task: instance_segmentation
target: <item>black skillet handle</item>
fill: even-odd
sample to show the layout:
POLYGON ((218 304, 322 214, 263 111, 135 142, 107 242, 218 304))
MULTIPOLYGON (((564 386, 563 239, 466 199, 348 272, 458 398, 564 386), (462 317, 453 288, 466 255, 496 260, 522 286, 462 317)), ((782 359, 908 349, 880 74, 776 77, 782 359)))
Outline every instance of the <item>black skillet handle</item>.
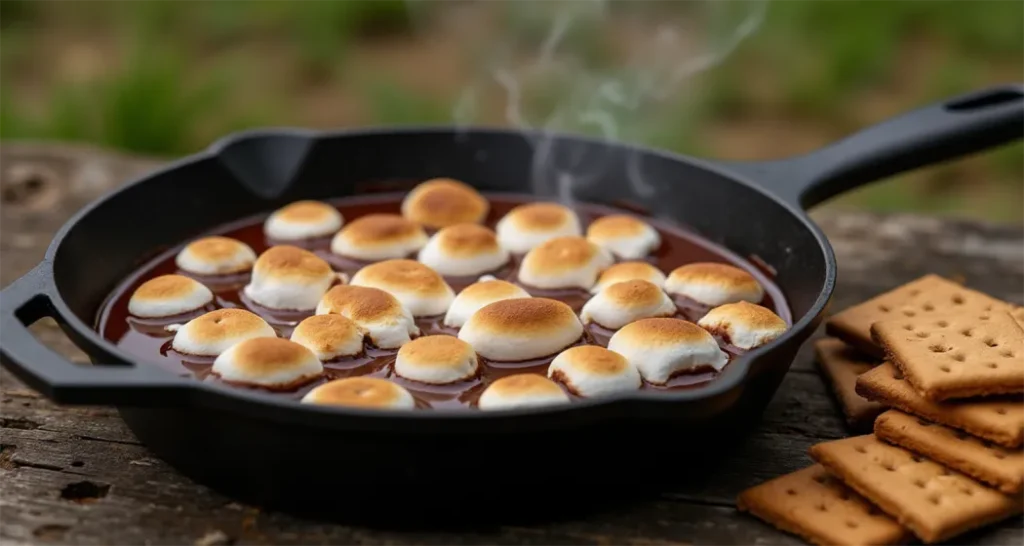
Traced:
POLYGON ((858 132, 835 143, 805 155, 775 161, 723 163, 726 170, 743 175, 789 202, 807 208, 855 187, 915 168, 941 162, 1017 140, 1024 136, 1024 86, 1014 83, 949 99, 887 120, 858 132))
POLYGON ((169 372, 145 365, 95 366, 75 364, 51 350, 37 340, 26 327, 42 318, 50 317, 60 322, 61 318, 54 308, 51 298, 55 291, 47 264, 45 262, 0 291, 0 362, 26 384, 56 402, 69 404, 166 405, 180 393, 187 385, 186 381, 169 372))

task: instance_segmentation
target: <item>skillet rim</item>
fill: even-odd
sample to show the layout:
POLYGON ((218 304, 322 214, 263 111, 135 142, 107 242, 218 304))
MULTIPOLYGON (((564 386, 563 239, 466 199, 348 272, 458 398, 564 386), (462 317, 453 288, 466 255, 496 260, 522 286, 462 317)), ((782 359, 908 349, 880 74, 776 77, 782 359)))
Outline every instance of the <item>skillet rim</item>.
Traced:
POLYGON ((201 151, 172 161, 164 166, 133 179, 87 204, 62 225, 47 248, 43 259, 52 293, 52 304, 60 320, 85 341, 118 359, 136 366, 157 367, 152 363, 123 351, 72 312, 61 294, 53 275, 54 260, 66 236, 81 220, 124 191, 152 180, 156 176, 205 160, 215 160, 228 146, 246 139, 286 136, 306 138, 314 142, 328 139, 390 134, 433 134, 452 137, 469 134, 487 134, 504 137, 568 139, 585 144, 611 146, 693 166, 731 180, 770 199, 796 218, 813 236, 825 262, 825 275, 818 296, 810 308, 779 338, 744 355, 730 364, 731 373, 697 389, 665 392, 631 392, 574 401, 570 404, 500 410, 474 411, 453 408, 406 412, 383 412, 378 410, 314 405, 177 376, 166 371, 169 380, 178 379, 183 401, 224 398, 224 402, 235 401, 264 410, 285 410, 276 416, 313 415, 338 421, 341 416, 384 422, 422 423, 426 421, 469 422, 566 416, 599 408, 607 410, 639 404, 667 406, 671 404, 709 400, 749 381, 753 362, 797 338, 814 326, 828 304, 834 291, 837 272, 834 252, 826 236, 801 207, 783 198, 747 175, 714 161, 639 145, 568 133, 486 126, 412 125, 326 130, 285 127, 256 128, 228 134, 201 151))

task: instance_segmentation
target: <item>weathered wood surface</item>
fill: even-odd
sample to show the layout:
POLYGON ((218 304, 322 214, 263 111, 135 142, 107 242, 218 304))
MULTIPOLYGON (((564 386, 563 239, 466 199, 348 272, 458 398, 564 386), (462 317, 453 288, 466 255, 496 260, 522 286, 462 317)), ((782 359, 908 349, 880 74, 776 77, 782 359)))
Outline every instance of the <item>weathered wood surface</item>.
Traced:
MULTIPOLYGON (((372 529, 305 520, 239 504, 182 477, 139 444, 111 409, 98 407, 55 407, 2 371, 0 383, 0 539, 6 544, 217 544, 240 543, 309 544, 318 543, 373 544, 649 544, 674 543, 759 544, 801 544, 798 540, 734 511, 733 500, 741 489, 808 464, 807 448, 818 441, 848 435, 836 407, 814 367, 808 345, 803 350, 756 433, 710 480, 570 520, 532 526, 512 525, 439 532, 418 532, 372 529)), ((838 309, 929 271, 965 279, 969 285, 1010 301, 1024 303, 1024 229, 903 215, 831 214, 816 215, 835 246, 841 269, 834 307, 838 309)), ((5 285, 37 263, 52 235, 72 213, 99 194, 159 163, 123 157, 88 148, 7 144, 0 148, 0 194, 4 205, 0 220, 0 284, 5 285)), ((1022 529, 1019 519, 957 539, 957 543, 1020 544, 1022 529)), ((84 359, 51 323, 43 322, 32 327, 42 339, 73 359, 84 359)))

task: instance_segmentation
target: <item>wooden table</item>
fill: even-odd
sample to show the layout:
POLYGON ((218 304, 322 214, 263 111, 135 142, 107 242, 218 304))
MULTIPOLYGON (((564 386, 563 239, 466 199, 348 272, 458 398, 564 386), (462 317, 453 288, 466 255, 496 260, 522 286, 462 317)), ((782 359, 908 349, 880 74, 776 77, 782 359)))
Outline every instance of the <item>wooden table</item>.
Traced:
MULTIPOLYGON (((444 544, 484 543, 589 544, 663 543, 796 544, 802 543, 734 510, 734 497, 745 488, 809 464, 806 449, 816 442, 848 435, 835 404, 815 368, 808 343, 769 408, 757 433, 721 467, 727 469, 710 482, 579 519, 529 527, 508 526, 439 533, 369 529, 300 519, 236 503, 177 474, 138 443, 112 409, 101 407, 57 407, 3 372, 0 388, 0 535, 5 544, 36 543, 95 544, 363 543, 444 544)), ((835 246, 840 265, 840 281, 832 308, 839 309, 927 272, 965 278, 969 285, 1018 304, 1024 300, 1024 228, 904 215, 830 214, 816 215, 835 246)), ((9 143, 0 148, 0 190, 4 205, 0 221, 0 284, 6 285, 38 262, 56 229, 79 207, 127 178, 156 165, 155 161, 129 158, 90 148, 9 143)), ((957 543, 1021 544, 1022 525, 1019 519, 957 539, 957 543)), ((85 360, 49 321, 32 327, 42 338, 68 356, 85 360)))

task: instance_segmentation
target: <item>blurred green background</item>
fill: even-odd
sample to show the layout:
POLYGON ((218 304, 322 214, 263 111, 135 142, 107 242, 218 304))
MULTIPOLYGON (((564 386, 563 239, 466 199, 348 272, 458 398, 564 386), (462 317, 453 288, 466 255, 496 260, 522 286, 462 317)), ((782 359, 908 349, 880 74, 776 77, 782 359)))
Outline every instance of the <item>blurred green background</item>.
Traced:
MULTIPOLYGON (((419 26, 404 0, 334 1, 47 1, 0 0, 0 139, 40 139, 90 142, 157 157, 181 155, 200 149, 224 133, 261 124, 324 127, 452 121, 452 106, 471 78, 465 60, 468 47, 455 35, 419 26)), ((694 78, 678 101, 657 105, 660 128, 643 139, 648 143, 688 153, 735 159, 771 158, 808 151, 866 125, 936 99, 990 85, 1024 80, 1024 2, 999 0, 951 1, 871 1, 775 0, 769 6, 764 24, 721 65, 694 78)), ((928 212, 1019 223, 1024 219, 1024 146, 1017 144, 951 164, 923 170, 846 195, 827 206, 928 212)), ((590 47, 592 55, 614 57, 614 52, 590 47)), ((484 120, 502 123, 500 114, 484 120)))

